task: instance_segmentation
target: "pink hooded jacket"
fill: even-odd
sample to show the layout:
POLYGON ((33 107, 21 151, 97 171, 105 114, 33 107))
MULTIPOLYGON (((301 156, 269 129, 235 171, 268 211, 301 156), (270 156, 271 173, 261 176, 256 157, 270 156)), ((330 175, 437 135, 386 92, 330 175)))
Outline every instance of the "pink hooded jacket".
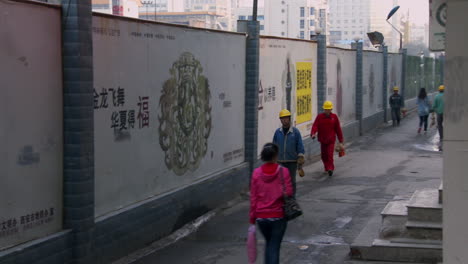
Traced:
POLYGON ((293 192, 292 187, 291 180, 288 169, 280 166, 276 164, 267 163, 254 170, 251 181, 250 200, 250 209, 249 220, 251 224, 255 224, 256 218, 280 218, 284 217, 283 204, 284 204, 283 193, 283 182, 280 177, 281 175, 284 180, 286 195, 292 196, 293 192))

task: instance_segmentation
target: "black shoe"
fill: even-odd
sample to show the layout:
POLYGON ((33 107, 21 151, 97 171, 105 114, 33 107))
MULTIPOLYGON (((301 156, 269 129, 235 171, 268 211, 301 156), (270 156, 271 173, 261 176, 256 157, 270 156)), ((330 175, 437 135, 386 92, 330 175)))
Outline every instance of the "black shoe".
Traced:
POLYGON ((333 170, 328 170, 328 175, 331 176, 333 175, 333 170))

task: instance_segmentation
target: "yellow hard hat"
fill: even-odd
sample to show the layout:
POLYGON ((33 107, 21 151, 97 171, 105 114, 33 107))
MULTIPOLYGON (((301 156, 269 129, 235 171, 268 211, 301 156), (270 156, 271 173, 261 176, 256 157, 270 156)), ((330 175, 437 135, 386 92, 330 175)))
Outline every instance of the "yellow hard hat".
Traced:
POLYGON ((394 86, 393 89, 394 91, 398 91, 399 89, 399 87, 398 86, 394 86))
POLYGON ((444 85, 440 85, 438 89, 440 91, 444 91, 445 87, 444 85))
POLYGON ((333 108, 333 103, 330 101, 325 101, 323 105, 323 109, 328 110, 334 109, 333 108))
POLYGON ((291 115, 290 111, 286 110, 288 109, 284 109, 280 111, 279 116, 280 118, 285 117, 290 117, 291 115))

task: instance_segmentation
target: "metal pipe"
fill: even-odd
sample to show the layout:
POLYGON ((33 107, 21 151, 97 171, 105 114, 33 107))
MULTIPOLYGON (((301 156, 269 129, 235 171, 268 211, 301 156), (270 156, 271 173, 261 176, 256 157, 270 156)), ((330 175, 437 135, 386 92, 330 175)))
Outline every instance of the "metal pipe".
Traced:
POLYGON ((401 32, 392 24, 387 20, 386 21, 387 23, 391 25, 393 29, 395 29, 400 35, 400 39, 399 50, 401 53, 402 47, 402 34, 403 36, 402 32, 401 32))
POLYGON ((258 4, 258 0, 253 0, 253 12, 252 21, 257 21, 257 16, 258 4))

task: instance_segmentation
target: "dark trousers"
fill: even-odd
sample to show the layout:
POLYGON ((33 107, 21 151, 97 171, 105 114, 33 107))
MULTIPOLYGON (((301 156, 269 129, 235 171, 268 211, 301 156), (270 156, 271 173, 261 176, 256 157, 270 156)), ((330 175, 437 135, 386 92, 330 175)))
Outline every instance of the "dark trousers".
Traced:
POLYGON ((398 125, 399 125, 400 121, 400 108, 391 108, 392 122, 393 126, 398 125))
POLYGON ((441 142, 443 139, 443 114, 437 114, 437 124, 440 138, 441 142))
POLYGON ((419 116, 420 121, 419 126, 420 129, 424 124, 424 131, 427 131, 428 123, 428 116, 430 115, 426 115, 422 116, 419 116))
POLYGON ((288 169, 291 177, 291 181, 293 189, 293 197, 295 197, 296 191, 296 176, 297 166, 297 162, 283 162, 285 163, 280 163, 280 165, 288 169))
POLYGON ((257 220, 257 223, 260 230, 265 239, 266 244, 265 247, 265 264, 279 264, 280 254, 280 249, 282 240, 287 227, 287 222, 284 218, 282 219, 272 221, 268 220, 257 220))

